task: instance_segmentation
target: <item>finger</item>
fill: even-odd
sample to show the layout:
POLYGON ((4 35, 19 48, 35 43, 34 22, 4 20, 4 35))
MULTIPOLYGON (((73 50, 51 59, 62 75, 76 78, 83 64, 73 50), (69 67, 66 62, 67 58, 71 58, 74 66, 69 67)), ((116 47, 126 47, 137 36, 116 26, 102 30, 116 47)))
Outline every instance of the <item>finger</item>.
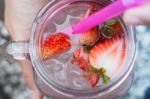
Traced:
POLYGON ((10 32, 10 34, 13 40, 17 41, 24 40, 28 40, 28 38, 29 38, 32 25, 35 18, 40 9, 44 6, 50 1, 47 0, 5 0, 5 21, 7 28, 10 32))
POLYGON ((146 5, 131 9, 125 12, 124 16, 123 17, 124 20, 126 24, 131 25, 137 25, 150 24, 150 3, 146 4, 146 5))
POLYGON ((22 60, 24 61, 19 61, 19 65, 20 64, 23 77, 26 81, 28 86, 31 91, 31 99, 42 99, 42 95, 41 94, 38 90, 36 86, 34 81, 33 70, 31 62, 28 60, 22 60))
MULTIPOLYGON (((16 41, 20 41, 29 40, 29 35, 33 21, 35 17, 38 12, 48 1, 49 0, 5 0, 5 7, 6 5, 5 12, 5 21, 7 28, 10 32, 10 34, 13 40, 16 41)), ((32 66, 31 62, 28 60, 24 60, 26 61, 19 61, 19 63, 20 63, 23 76, 26 81, 28 85, 31 90, 31 95, 32 95, 31 99, 42 99, 42 96, 36 87, 35 83, 34 82, 32 66)))
POLYGON ((31 91, 31 99, 43 99, 43 97, 40 92, 35 91, 31 91))

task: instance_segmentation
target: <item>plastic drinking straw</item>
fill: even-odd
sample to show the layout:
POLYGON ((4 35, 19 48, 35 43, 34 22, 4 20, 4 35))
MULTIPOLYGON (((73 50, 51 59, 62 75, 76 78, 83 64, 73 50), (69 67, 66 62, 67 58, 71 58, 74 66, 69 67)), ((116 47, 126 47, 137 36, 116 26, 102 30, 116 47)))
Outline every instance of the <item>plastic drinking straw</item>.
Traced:
POLYGON ((94 27, 103 23, 103 22, 107 22, 106 21, 111 19, 121 14, 128 9, 142 5, 148 2, 150 0, 119 0, 115 1, 115 2, 100 10, 94 14, 90 16, 84 20, 72 26, 73 32, 71 33, 76 34, 78 34, 83 33, 88 30, 94 27))

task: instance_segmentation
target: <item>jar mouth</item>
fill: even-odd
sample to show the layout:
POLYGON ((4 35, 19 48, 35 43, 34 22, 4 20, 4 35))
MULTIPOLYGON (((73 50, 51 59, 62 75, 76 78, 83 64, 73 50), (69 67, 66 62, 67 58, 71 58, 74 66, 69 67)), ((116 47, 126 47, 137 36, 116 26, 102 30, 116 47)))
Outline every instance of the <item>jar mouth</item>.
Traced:
MULTIPOLYGON (((126 26, 125 31, 126 31, 126 38, 128 49, 127 53, 128 55, 126 61, 123 65, 126 65, 122 71, 117 74, 119 76, 117 76, 107 85, 99 86, 89 90, 86 89, 82 90, 81 89, 79 90, 73 89, 69 87, 64 86, 60 84, 59 84, 49 77, 49 75, 45 70, 43 61, 41 60, 39 52, 40 50, 41 39, 44 38, 42 32, 44 31, 43 28, 47 22, 48 18, 49 20, 50 12, 52 15, 55 10, 53 10, 59 7, 61 8, 60 5, 64 5, 62 6, 68 5, 75 2, 79 2, 84 0, 72 0, 73 1, 67 0, 61 1, 57 0, 53 0, 42 9, 37 16, 34 22, 31 33, 30 43, 30 47, 29 47, 31 52, 30 53, 31 60, 33 64, 34 68, 39 76, 40 76, 42 80, 50 86, 57 89, 57 90, 61 92, 65 92, 68 94, 77 95, 75 94, 85 95, 89 94, 91 96, 94 94, 99 94, 108 91, 112 90, 119 85, 120 82, 123 82, 130 73, 133 68, 134 60, 135 62, 136 47, 135 34, 134 27, 130 26, 126 26), (50 8, 52 9, 49 9, 50 8)), ((99 1, 85 0, 83 1, 85 2, 90 2, 103 3, 104 5, 104 6, 110 3, 110 1, 108 0, 105 2, 103 0, 99 1)), ((122 24, 123 25, 125 26, 126 25, 122 24)), ((52 30, 51 30, 52 32, 54 31, 52 30)))

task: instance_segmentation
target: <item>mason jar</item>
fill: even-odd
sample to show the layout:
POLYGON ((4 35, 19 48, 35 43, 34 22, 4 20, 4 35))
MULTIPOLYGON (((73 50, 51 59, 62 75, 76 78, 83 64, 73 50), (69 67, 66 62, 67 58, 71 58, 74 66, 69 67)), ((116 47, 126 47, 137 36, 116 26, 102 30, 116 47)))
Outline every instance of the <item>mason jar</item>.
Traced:
POLYGON ((104 85, 97 85, 96 87, 92 88, 87 85, 85 80, 77 77, 77 76, 81 75, 76 71, 81 71, 77 68, 72 66, 71 68, 65 67, 67 63, 71 58, 71 52, 65 53, 61 55, 61 59, 58 58, 57 60, 53 59, 46 61, 41 58, 41 48, 43 40, 49 35, 55 32, 59 32, 65 28, 69 26, 78 22, 83 16, 91 6, 97 7, 100 9, 106 6, 112 2, 113 1, 107 0, 51 0, 37 15, 33 25, 29 41, 21 42, 13 42, 9 44, 7 48, 7 52, 17 59, 23 59, 27 58, 30 59, 33 65, 34 75, 35 82, 39 90, 47 97, 57 99, 76 99, 74 98, 81 99, 115 99, 120 97, 124 95, 130 88, 131 87, 134 76, 134 65, 136 53, 136 36, 134 26, 126 26, 126 25, 122 20, 120 15, 118 19, 124 29, 125 34, 126 48, 126 57, 123 64, 122 63, 122 68, 117 74, 108 84, 104 85), (74 79, 78 79, 76 82, 76 87, 74 84, 74 79))

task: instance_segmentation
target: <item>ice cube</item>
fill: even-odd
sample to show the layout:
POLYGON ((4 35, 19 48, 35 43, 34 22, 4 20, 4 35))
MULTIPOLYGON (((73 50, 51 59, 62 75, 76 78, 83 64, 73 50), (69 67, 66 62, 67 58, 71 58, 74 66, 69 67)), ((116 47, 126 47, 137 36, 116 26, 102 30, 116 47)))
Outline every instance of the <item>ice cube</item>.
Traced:
POLYGON ((52 33, 53 33, 57 31, 57 29, 56 25, 52 22, 51 22, 48 24, 47 25, 45 28, 45 33, 49 33, 47 34, 52 33))
POLYGON ((91 86, 89 82, 88 83, 88 79, 87 81, 83 76, 79 76, 75 78, 74 78, 72 82, 74 87, 76 88, 83 89, 87 89, 91 88, 91 86))
POLYGON ((71 26, 72 25, 76 24, 81 20, 79 18, 70 18, 69 22, 71 26))
POLYGON ((60 12, 56 12, 58 13, 54 15, 52 19, 53 19, 55 23, 59 25, 63 24, 66 20, 67 16, 68 15, 63 12, 65 11, 58 11, 60 12), (61 15, 61 19, 60 17, 61 15))
POLYGON ((90 87, 90 85, 88 81, 84 78, 83 73, 83 71, 76 65, 71 63, 71 62, 67 65, 66 72, 67 80, 69 85, 68 86, 72 87, 70 88, 79 89, 83 89, 84 88, 85 89, 90 87))
POLYGON ((69 62, 70 58, 71 60, 72 54, 71 52, 67 52, 65 53, 64 53, 58 56, 56 59, 63 63, 65 63, 69 62))
POLYGON ((90 6, 85 6, 81 5, 83 6, 79 5, 74 5, 76 6, 72 6, 65 12, 68 14, 71 16, 72 16, 76 17, 82 15, 80 14, 85 14, 87 11, 89 7, 90 6))
POLYGON ((60 82, 64 82, 66 79, 66 77, 62 71, 58 73, 55 73, 55 78, 60 82))
POLYGON ((45 64, 45 68, 47 69, 48 73, 53 74, 51 75, 55 75, 57 73, 61 72, 63 70, 63 66, 65 66, 60 62, 56 60, 52 59, 50 60, 48 60, 45 64))
POLYGON ((64 69, 65 68, 65 64, 60 61, 53 59, 50 60, 46 62, 45 63, 46 66, 44 67, 46 68, 50 78, 52 78, 56 83, 66 86, 67 84, 66 85, 67 80, 64 69))

